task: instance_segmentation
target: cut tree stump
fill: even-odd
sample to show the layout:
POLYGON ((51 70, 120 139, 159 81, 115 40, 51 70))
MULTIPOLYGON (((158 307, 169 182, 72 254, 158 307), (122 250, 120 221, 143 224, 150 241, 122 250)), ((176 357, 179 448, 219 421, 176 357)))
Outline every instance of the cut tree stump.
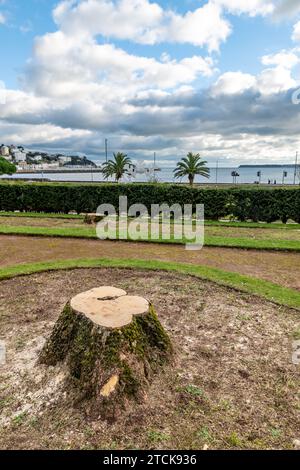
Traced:
POLYGON ((89 224, 90 225, 95 224, 101 221, 102 221, 105 216, 105 214, 89 213, 85 215, 84 222, 85 224, 89 224))
POLYGON ((66 385, 75 402, 85 404, 85 409, 88 414, 96 414, 106 419, 115 419, 129 399, 141 400, 152 377, 170 358, 172 350, 170 339, 160 323, 152 305, 144 298, 128 295, 124 290, 104 286, 79 294, 67 303, 40 355, 39 362, 53 367, 60 362, 64 362, 67 369, 66 385))

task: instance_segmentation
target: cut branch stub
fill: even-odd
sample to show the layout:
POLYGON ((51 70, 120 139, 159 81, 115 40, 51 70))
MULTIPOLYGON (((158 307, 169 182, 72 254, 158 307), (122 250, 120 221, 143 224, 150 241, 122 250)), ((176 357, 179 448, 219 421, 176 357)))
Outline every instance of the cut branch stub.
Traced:
POLYGON ((68 370, 67 385, 76 402, 85 402, 87 412, 95 412, 107 418, 114 418, 128 399, 133 398, 140 399, 153 373, 157 372, 162 365, 169 360, 172 349, 169 338, 160 323, 152 305, 146 299, 135 296, 129 296, 124 290, 111 287, 100 287, 80 294, 75 297, 66 305, 40 355, 40 362, 49 365, 55 365, 60 362, 65 362, 68 370))

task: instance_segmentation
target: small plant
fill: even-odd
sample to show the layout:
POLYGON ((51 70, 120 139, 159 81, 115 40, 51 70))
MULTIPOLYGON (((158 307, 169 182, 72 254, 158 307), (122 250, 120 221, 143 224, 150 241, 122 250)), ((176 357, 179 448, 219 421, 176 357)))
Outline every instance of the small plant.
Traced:
POLYGON ((159 443, 164 442, 170 439, 170 436, 162 432, 153 430, 150 430, 148 433, 148 438, 151 443, 159 443))
POLYGON ((12 419, 12 423, 16 426, 20 426, 25 420, 27 416, 27 414, 28 413, 24 412, 22 413, 21 413, 17 415, 12 419))
POLYGON ((28 423, 30 427, 35 428, 37 428, 39 423, 39 421, 38 417, 35 416, 31 418, 28 423))
POLYGON ((209 431, 207 427, 203 427, 196 433, 197 437, 198 437, 206 441, 212 441, 213 439, 213 438, 209 431))
POLYGON ((221 399, 219 402, 219 406, 218 404, 219 409, 226 411, 230 410, 232 408, 232 404, 229 400, 225 399, 221 399))
POLYGON ((242 447, 243 444, 241 440, 236 432, 232 432, 228 438, 227 441, 230 446, 235 447, 242 447))
POLYGON ((4 409, 7 406, 13 401, 13 398, 11 397, 5 397, 7 398, 0 399, 0 411, 4 409))
POLYGON ((26 347, 26 341, 25 343, 24 339, 19 338, 16 342, 16 350, 19 351, 23 349, 24 349, 25 345, 26 347))
POLYGON ((300 340, 300 329, 296 329, 298 330, 295 330, 292 334, 294 340, 300 340))
POLYGON ((237 316, 238 320, 243 321, 247 321, 251 320, 251 316, 246 314, 240 314, 237 316))
POLYGON ((203 396, 204 394, 203 390, 200 388, 196 386, 191 384, 192 385, 187 385, 184 390, 189 394, 193 396, 203 396))
POLYGON ((279 438, 281 436, 282 432, 280 429, 276 428, 271 428, 270 432, 272 437, 275 438, 279 438))

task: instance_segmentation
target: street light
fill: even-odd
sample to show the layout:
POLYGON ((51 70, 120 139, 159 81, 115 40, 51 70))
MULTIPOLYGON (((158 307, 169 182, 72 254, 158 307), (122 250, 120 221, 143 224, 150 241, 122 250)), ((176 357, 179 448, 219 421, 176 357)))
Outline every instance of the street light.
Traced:
POLYGON ((294 175, 294 186, 296 183, 297 172, 298 164, 298 152, 296 152, 295 162, 294 175))
POLYGON ((288 175, 287 171, 283 171, 282 184, 283 185, 284 185, 284 181, 285 179, 288 175))
POLYGON ((260 185, 261 181, 262 172, 260 171, 257 172, 257 176, 259 179, 259 183, 260 185))

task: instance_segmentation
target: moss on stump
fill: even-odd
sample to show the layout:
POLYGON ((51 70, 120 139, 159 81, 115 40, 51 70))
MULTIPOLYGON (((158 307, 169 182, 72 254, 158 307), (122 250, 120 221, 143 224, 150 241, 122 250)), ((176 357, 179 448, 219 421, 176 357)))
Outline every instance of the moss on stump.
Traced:
POLYGON ((39 361, 49 366, 53 366, 60 362, 64 362, 68 368, 67 387, 74 401, 83 405, 88 414, 98 415, 107 419, 115 419, 128 400, 141 400, 153 374, 157 372, 170 358, 172 350, 170 339, 160 323, 153 307, 149 302, 140 297, 128 296, 125 291, 109 287, 103 287, 80 294, 67 303, 40 355, 39 361))

